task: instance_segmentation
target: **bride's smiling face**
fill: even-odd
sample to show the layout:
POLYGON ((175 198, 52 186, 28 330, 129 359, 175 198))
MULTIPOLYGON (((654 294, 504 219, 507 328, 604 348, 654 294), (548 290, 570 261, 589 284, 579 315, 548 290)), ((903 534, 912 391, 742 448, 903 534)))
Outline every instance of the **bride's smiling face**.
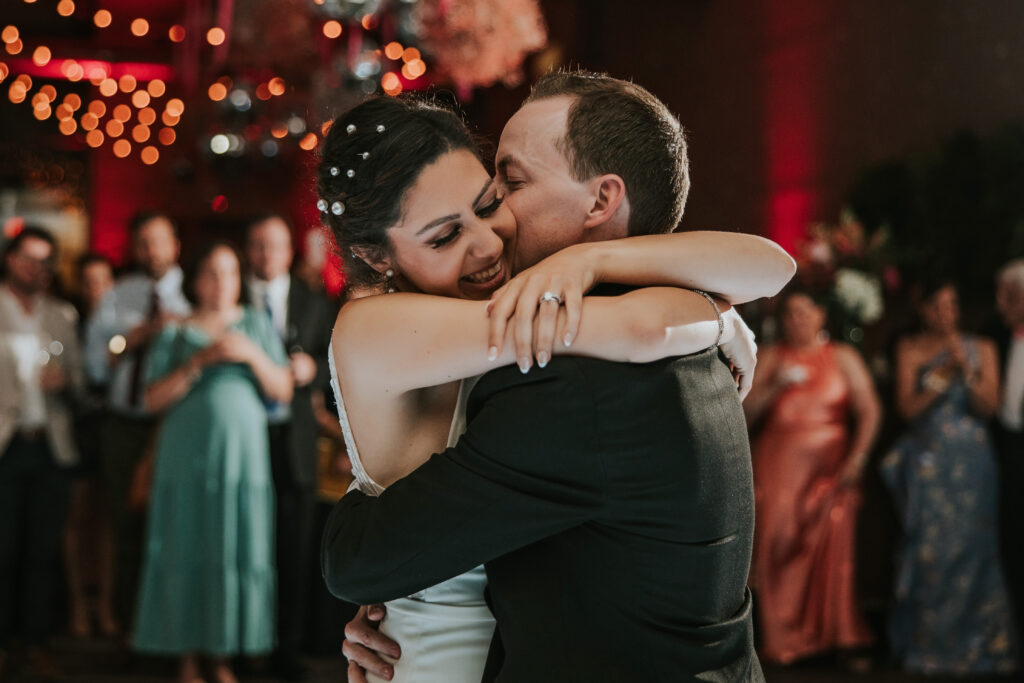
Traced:
POLYGON ((508 266, 504 251, 515 235, 515 219, 498 194, 499 190, 478 159, 468 150, 456 150, 444 154, 423 170, 403 199, 401 219, 387 231, 391 249, 390 263, 401 289, 451 297, 478 300, 486 299, 508 279, 508 266))

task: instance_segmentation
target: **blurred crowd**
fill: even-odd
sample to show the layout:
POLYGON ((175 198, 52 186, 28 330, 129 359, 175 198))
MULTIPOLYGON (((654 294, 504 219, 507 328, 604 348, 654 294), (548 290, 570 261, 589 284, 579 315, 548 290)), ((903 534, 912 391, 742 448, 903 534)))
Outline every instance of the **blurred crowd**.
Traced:
MULTIPOLYGON (((0 287, 0 569, 0 680, 13 669, 54 678, 61 674, 47 646, 64 614, 70 635, 114 638, 130 651, 177 657, 180 680, 235 681, 238 657, 257 656, 282 680, 301 680, 314 580, 317 486, 324 483, 320 435, 340 436, 328 392, 327 353, 336 307, 317 282, 296 274, 291 227, 278 215, 261 216, 247 227, 241 252, 228 242, 210 242, 183 268, 176 226, 166 214, 144 213, 131 223, 134 269, 118 276, 104 257, 89 253, 78 262, 75 303, 55 295, 56 242, 47 231, 27 225, 5 246, 0 287)), ((756 596, 759 651, 763 660, 783 664, 837 652, 852 669, 879 666, 877 652, 907 670, 929 674, 1007 673, 1016 669, 1024 604, 1023 510, 1024 434, 1024 259, 1008 263, 998 274, 992 328, 986 337, 961 330, 956 286, 941 278, 915 287, 917 324, 893 344, 892 397, 880 396, 876 380, 856 348, 829 340, 826 308, 813 291, 792 287, 777 300, 779 342, 762 348, 754 387, 744 406, 751 432, 757 516, 751 584, 756 596), (900 526, 885 626, 868 622, 858 592, 860 531, 865 475, 873 470, 884 481, 900 526), (879 435, 885 422, 899 424, 896 437, 882 444, 879 435)), ((343 470, 340 452, 331 472, 343 470)))
MULTIPOLYGON (((0 299, 0 532, 0 681, 13 670, 54 679, 62 674, 47 646, 63 613, 72 636, 100 635, 118 641, 125 651, 178 656, 180 680, 234 681, 237 656, 260 656, 279 679, 300 680, 304 672, 300 656, 315 571, 315 507, 322 432, 339 432, 324 396, 328 386, 327 352, 336 308, 320 287, 295 274, 291 227, 278 215, 259 216, 246 230, 242 254, 228 242, 210 242, 183 268, 176 225, 166 214, 142 212, 131 223, 134 269, 117 277, 109 260, 91 253, 79 259, 75 303, 56 295, 57 244, 48 231, 27 225, 5 245, 0 299)), ((339 452, 332 473, 344 469, 339 452)))

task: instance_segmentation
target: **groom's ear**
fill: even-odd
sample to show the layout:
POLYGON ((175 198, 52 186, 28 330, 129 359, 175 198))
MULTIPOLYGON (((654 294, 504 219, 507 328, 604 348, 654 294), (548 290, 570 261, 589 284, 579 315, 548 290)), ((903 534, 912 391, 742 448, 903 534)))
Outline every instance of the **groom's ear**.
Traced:
POLYGON ((352 254, 363 261, 374 270, 383 275, 388 270, 393 268, 393 263, 390 257, 387 256, 382 249, 370 247, 352 247, 352 254))
POLYGON ((611 222, 620 208, 628 207, 625 182, 618 174, 605 174, 595 177, 590 183, 592 194, 592 200, 585 217, 584 228, 593 228, 606 225, 611 222))

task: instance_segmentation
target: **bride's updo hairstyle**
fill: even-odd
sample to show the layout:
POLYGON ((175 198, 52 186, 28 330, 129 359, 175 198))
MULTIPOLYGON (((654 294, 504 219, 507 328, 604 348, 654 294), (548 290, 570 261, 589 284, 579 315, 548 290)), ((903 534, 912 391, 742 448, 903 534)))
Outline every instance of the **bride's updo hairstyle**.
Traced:
POLYGON ((463 121, 452 111, 429 101, 406 97, 374 97, 335 118, 321 147, 317 178, 318 206, 323 222, 331 229, 342 256, 348 283, 358 286, 380 285, 385 278, 353 253, 354 249, 364 250, 374 260, 391 252, 386 230, 401 219, 405 194, 415 183, 423 169, 448 152, 464 149, 479 157, 478 147, 463 121))

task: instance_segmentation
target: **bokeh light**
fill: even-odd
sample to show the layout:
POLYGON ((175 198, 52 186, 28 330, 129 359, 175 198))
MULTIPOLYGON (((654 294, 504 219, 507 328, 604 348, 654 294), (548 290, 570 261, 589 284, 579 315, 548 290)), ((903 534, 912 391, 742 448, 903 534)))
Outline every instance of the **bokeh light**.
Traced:
POLYGON ((80 96, 74 93, 69 93, 64 97, 63 102, 65 104, 73 111, 76 111, 81 108, 82 102, 80 96))
POLYGON ((299 147, 304 150, 309 151, 315 149, 318 143, 318 139, 315 133, 307 133, 307 135, 302 138, 299 143, 299 147))
POLYGON ((166 103, 165 108, 169 114, 175 117, 179 117, 184 113, 185 107, 183 101, 177 98, 173 98, 166 103))
POLYGON ((64 17, 71 16, 75 10, 75 3, 71 0, 61 0, 57 6, 57 10, 58 14, 64 17))
POLYGON ((9 54, 14 55, 20 54, 24 47, 22 41, 18 39, 14 41, 6 44, 6 49, 9 54))
POLYGON ((402 90, 402 85, 400 80, 396 74, 392 72, 388 72, 381 78, 381 86, 385 93, 391 96, 399 94, 402 90))
POLYGON ((118 82, 118 86, 121 91, 125 93, 133 92, 137 86, 137 81, 133 75, 129 74, 126 74, 121 76, 118 82))
POLYGON ((7 25, 0 33, 0 39, 6 44, 13 43, 18 40, 20 36, 19 31, 14 25, 7 25))
POLYGON ((173 127, 180 121, 180 117, 173 115, 167 111, 164 111, 161 116, 161 120, 164 125, 173 127))
POLYGON ((226 35, 223 29, 219 27, 213 27, 207 31, 206 37, 209 44, 213 46, 218 46, 224 43, 226 35))
POLYGON ((131 143, 125 139, 118 139, 113 145, 113 151, 115 155, 120 158, 124 158, 131 154, 131 143))
POLYGON ((115 119, 109 119, 106 123, 105 128, 106 134, 110 137, 118 137, 123 133, 124 129, 123 123, 115 119))
POLYGON ((41 45, 34 50, 32 58, 34 64, 40 67, 44 66, 50 62, 52 54, 49 48, 41 45))
POLYGON ((92 100, 87 107, 87 111, 98 117, 104 116, 107 110, 106 104, 100 100, 92 100))
POLYGON ((153 125, 156 121, 157 118, 155 110, 151 107, 146 107, 139 110, 137 117, 139 123, 149 126, 153 125))
POLYGON ((9 74, 9 68, 6 63, 0 62, 0 82, 6 79, 9 74))
POLYGON ((147 91, 152 97, 157 98, 163 96, 166 91, 166 85, 161 79, 154 79, 147 84, 147 91))
POLYGON ((172 25, 168 32, 169 39, 173 42, 178 43, 183 42, 186 36, 186 31, 184 27, 180 25, 172 25))
POLYGON ((99 84, 99 90, 102 95, 106 97, 111 97, 118 91, 118 83, 111 78, 106 78, 99 84))
POLYGON ((403 61, 407 63, 414 60, 421 59, 421 53, 417 48, 413 47, 407 47, 403 52, 402 57, 403 61))
POLYGON ((36 118, 41 121, 47 119, 51 115, 52 111, 50 106, 48 103, 38 107, 34 108, 33 113, 36 118))
POLYGON ((149 30, 149 22, 143 18, 136 18, 131 23, 130 29, 132 34, 138 37, 145 36, 149 30))
POLYGON ((134 126, 131 133, 132 138, 139 143, 143 143, 149 140, 151 133, 149 127, 143 124, 139 124, 134 126))
POLYGON ((332 39, 338 38, 342 33, 342 26, 337 20, 330 20, 325 22, 322 29, 323 33, 327 38, 332 39))
POLYGON ((271 134, 274 138, 281 139, 287 136, 288 132, 287 124, 279 123, 281 124, 275 124, 271 129, 271 134))
POLYGON ((159 130, 158 138, 161 144, 168 146, 174 143, 176 139, 176 132, 171 128, 166 127, 159 130))
POLYGON ((65 135, 72 135, 77 129, 77 125, 76 121, 72 118, 67 118, 60 121, 59 128, 60 132, 65 135))
POLYGON ((279 77, 271 78, 267 85, 271 95, 280 96, 284 94, 286 90, 286 85, 284 79, 279 77))
POLYGON ((100 28, 107 28, 112 22, 112 15, 108 10, 100 9, 94 15, 93 20, 95 25, 100 28))
POLYGON ((256 97, 261 100, 264 101, 271 99, 272 95, 267 84, 266 83, 262 83, 257 86, 255 93, 256 97))
POLYGON ((132 104, 135 108, 140 109, 147 107, 150 103, 150 96, 148 92, 140 89, 134 92, 131 99, 132 104))
POLYGON ((53 102, 56 98, 57 93, 55 87, 49 84, 48 84, 41 87, 39 93, 47 98, 48 102, 53 102))
POLYGON ((403 47, 399 42, 394 41, 387 44, 384 49, 384 53, 387 58, 393 60, 399 59, 403 53, 403 47))
POLYGON ((94 129, 98 126, 99 117, 91 112, 86 112, 81 119, 81 125, 83 130, 90 131, 94 129))
POLYGON ((159 160, 159 152, 157 148, 151 145, 143 148, 140 153, 141 160, 147 165, 153 165, 159 160))
POLYGON ((99 129, 88 131, 86 138, 86 144, 93 148, 99 148, 103 143, 105 138, 103 134, 99 129))
POLYGON ((122 123, 126 123, 131 119, 132 113, 130 107, 124 104, 120 104, 113 108, 112 118, 122 123))
POLYGON ((227 95, 227 89, 222 83, 214 83, 209 86, 208 91, 208 95, 211 100, 217 102, 222 101, 227 95))

